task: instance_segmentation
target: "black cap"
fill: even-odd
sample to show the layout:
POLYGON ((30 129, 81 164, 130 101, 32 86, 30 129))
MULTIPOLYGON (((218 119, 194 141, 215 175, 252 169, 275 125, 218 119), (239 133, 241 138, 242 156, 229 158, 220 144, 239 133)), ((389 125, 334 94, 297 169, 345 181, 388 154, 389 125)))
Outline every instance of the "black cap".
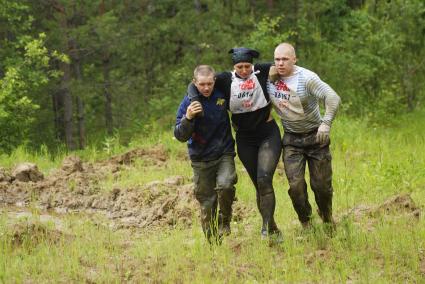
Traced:
POLYGON ((230 54, 232 54, 232 58, 233 64, 236 64, 242 62, 246 62, 253 63, 253 58, 258 58, 260 54, 258 51, 251 49, 243 47, 239 47, 237 48, 233 48, 230 50, 229 51, 230 54))

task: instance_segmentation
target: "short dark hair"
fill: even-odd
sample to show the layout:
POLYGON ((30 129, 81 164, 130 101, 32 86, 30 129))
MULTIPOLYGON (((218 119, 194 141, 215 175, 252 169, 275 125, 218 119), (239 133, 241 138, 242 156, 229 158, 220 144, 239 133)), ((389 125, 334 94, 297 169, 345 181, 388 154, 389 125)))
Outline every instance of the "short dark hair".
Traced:
POLYGON ((213 76, 215 75, 215 71, 214 68, 208 65, 198 65, 194 70, 193 75, 195 80, 196 80, 198 76, 207 76, 211 75, 213 76))

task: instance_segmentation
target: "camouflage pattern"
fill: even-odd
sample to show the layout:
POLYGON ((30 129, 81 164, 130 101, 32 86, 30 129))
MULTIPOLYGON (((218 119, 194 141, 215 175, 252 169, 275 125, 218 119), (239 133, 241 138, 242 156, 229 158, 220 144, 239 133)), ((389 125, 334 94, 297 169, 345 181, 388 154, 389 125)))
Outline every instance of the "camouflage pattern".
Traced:
POLYGON ((234 185, 238 182, 235 168, 234 155, 224 155, 216 160, 205 162, 198 162, 192 161, 192 166, 194 173, 195 196, 200 204, 201 210, 201 223, 203 231, 209 241, 220 233, 226 234, 230 233, 230 225, 232 214, 232 205, 235 198, 235 189, 234 185), (219 212, 216 211, 219 206, 219 212))
POLYGON ((321 145, 316 142, 316 138, 317 130, 312 132, 303 134, 285 133, 283 139, 283 160, 285 168, 285 172, 290 186, 288 192, 291 198, 294 208, 298 215, 299 220, 303 223, 307 222, 311 219, 312 209, 308 200, 307 185, 305 179, 305 168, 307 163, 310 174, 310 185, 315 197, 315 200, 319 210, 319 214, 324 222, 332 222, 332 198, 333 194, 332 179, 331 154, 329 148, 330 140, 328 144, 321 145))

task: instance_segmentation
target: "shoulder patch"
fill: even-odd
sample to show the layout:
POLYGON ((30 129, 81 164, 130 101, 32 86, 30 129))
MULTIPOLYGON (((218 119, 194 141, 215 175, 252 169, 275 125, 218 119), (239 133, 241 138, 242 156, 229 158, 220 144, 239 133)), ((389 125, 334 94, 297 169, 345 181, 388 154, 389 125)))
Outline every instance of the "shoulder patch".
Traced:
POLYGON ((224 105, 225 100, 223 98, 219 98, 218 100, 217 98, 217 103, 216 104, 221 106, 224 105))

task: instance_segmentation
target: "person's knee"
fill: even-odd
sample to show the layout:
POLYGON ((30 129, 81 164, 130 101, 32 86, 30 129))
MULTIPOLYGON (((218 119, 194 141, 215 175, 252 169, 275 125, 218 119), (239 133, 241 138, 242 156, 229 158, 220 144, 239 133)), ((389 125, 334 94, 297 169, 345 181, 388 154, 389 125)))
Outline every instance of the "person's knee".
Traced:
POLYGON ((332 187, 332 182, 330 177, 328 176, 319 174, 311 178, 310 183, 311 181, 311 186, 314 191, 319 193, 323 195, 332 195, 333 192, 332 187))
POLYGON ((288 181, 290 187, 290 191, 299 192, 301 191, 302 193, 305 189, 306 185, 305 179, 303 178, 293 178, 288 181))
POLYGON ((272 183, 272 176, 264 175, 266 176, 261 176, 257 178, 258 190, 260 195, 266 195, 274 192, 273 186, 272 183))
POLYGON ((196 191, 195 189, 195 194, 194 194, 196 199, 199 203, 201 207, 201 209, 203 209, 207 210, 213 208, 215 203, 216 203, 217 198, 217 194, 215 192, 207 191, 196 191))
POLYGON ((216 186, 217 190, 221 190, 234 189, 234 186, 237 182, 237 177, 235 172, 234 174, 226 175, 219 176, 217 179, 217 184, 216 186))
POLYGON ((293 200, 296 199, 300 198, 303 199, 305 194, 306 184, 304 179, 293 179, 289 181, 290 189, 289 187, 288 193, 293 200))

